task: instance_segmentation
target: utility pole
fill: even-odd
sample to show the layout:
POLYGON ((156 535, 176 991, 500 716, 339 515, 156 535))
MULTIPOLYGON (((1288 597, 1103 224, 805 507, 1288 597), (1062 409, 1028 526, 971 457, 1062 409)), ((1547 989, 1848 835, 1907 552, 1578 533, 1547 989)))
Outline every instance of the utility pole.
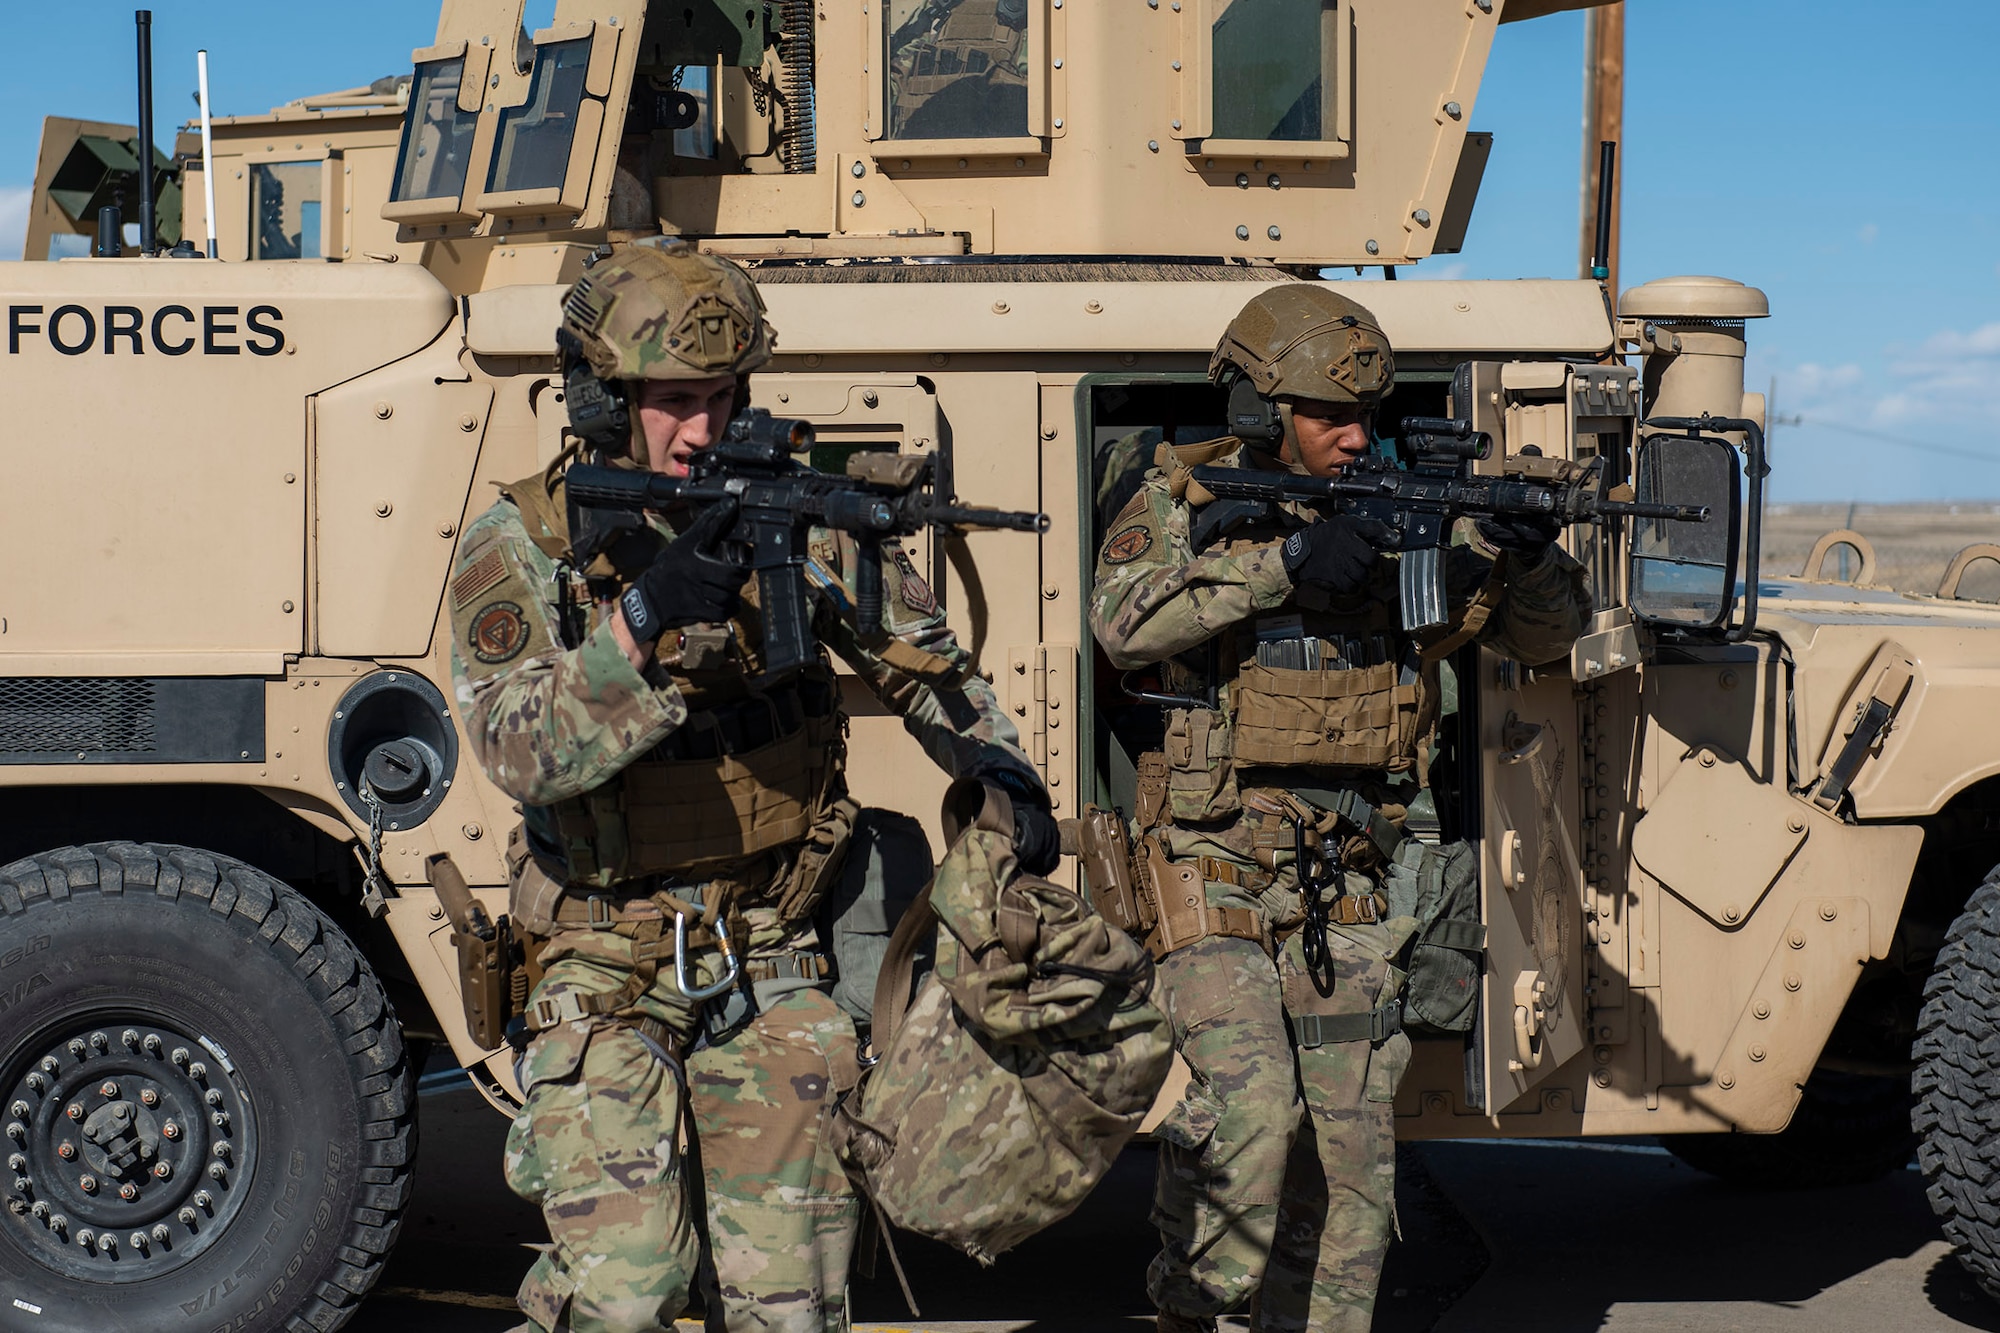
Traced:
POLYGON ((1613 183, 1607 287, 1615 301, 1619 292, 1620 200, 1626 163, 1622 142, 1625 9, 1623 0, 1585 10, 1584 100, 1578 267, 1578 277, 1590 278, 1598 193, 1599 145, 1606 140, 1620 144, 1619 160, 1613 183))

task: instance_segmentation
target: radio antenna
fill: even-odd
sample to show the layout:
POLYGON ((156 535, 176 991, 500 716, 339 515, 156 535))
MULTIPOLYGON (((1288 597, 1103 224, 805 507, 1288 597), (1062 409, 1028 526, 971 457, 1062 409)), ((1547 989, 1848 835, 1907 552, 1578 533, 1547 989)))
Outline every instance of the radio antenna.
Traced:
POLYGON ((210 259, 218 259, 217 227, 215 212, 215 188, 212 161, 212 144, 210 94, 208 71, 208 51, 202 49, 197 52, 204 192, 205 196, 206 256, 210 259))

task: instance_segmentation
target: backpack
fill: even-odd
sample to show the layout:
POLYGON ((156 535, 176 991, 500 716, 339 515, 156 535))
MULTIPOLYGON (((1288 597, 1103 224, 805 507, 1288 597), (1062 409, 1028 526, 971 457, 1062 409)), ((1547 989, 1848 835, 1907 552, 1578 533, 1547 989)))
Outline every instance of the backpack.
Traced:
POLYGON ((1401 991, 1405 1025, 1428 1031, 1465 1032, 1476 1022, 1486 930, 1480 920, 1476 856, 1463 841, 1433 848, 1413 838, 1404 840, 1384 873, 1383 888, 1392 916, 1414 918, 1415 929, 1405 952, 1406 977, 1401 991))
POLYGON ((857 1184, 891 1223, 953 1245, 983 1264, 1074 1210, 1137 1130, 1167 1075, 1172 1051, 1166 1020, 1152 1002, 1153 960, 1137 942, 1099 917, 1082 895, 1021 871, 1014 852, 1012 807, 1003 792, 963 780, 947 791, 944 821, 951 849, 890 940, 873 1003, 875 1052, 858 1088, 845 1095, 836 1111, 835 1144, 857 1184), (912 963, 921 940, 935 938, 935 966, 911 996, 912 963))
MULTIPOLYGON (((832 998, 855 1022, 860 1039, 868 1040, 876 986, 893 931, 919 898, 934 864, 930 845, 920 822, 910 816, 880 808, 862 808, 856 816, 839 875, 816 911, 821 938, 836 963, 832 998)), ((913 963, 919 977, 930 966, 930 950, 925 946, 913 963)))

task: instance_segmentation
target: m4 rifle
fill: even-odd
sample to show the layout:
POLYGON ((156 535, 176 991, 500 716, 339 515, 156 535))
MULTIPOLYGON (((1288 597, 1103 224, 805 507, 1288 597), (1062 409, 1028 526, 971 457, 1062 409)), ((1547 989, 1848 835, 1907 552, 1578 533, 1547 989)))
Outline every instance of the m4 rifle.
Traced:
POLYGON ((723 503, 734 505, 734 518, 720 545, 731 559, 758 578, 766 672, 773 677, 809 664, 817 655, 804 576, 810 528, 819 527, 851 533, 859 545, 855 608, 857 626, 865 637, 881 631, 883 608, 882 544, 932 528, 953 534, 978 528, 1044 533, 1050 522, 1044 513, 961 506, 953 497, 948 458, 864 450, 849 457, 844 475, 818 471, 795 457, 811 448, 814 430, 807 422, 773 417, 761 408, 740 412, 713 445, 694 454, 685 479, 645 470, 577 463, 564 474, 574 533, 588 530, 588 510, 611 510, 631 515, 723 503))
POLYGON ((1288 501, 1352 517, 1360 534, 1378 550, 1397 553, 1402 627, 1407 633, 1433 630, 1448 623, 1443 561, 1457 517, 1551 519, 1564 526, 1629 518, 1693 522, 1708 521, 1709 508, 1634 501, 1628 486, 1610 487, 1603 455, 1582 466, 1537 459, 1547 477, 1472 474, 1470 463, 1488 457, 1492 439, 1463 419, 1407 417, 1401 420, 1403 446, 1412 461, 1407 469, 1391 459, 1370 456, 1355 460, 1330 477, 1213 466, 1193 467, 1191 480, 1211 496, 1190 533, 1196 549, 1248 522, 1270 522, 1288 501))

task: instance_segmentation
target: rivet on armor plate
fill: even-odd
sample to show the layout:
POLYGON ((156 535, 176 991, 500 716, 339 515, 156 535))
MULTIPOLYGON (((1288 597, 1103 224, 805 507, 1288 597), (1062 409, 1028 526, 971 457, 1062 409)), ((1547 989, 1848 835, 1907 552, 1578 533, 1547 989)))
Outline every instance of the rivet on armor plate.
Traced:
POLYGON ((1786 975, 1783 983, 1787 991, 1798 992, 1802 986, 1802 980, 1798 974, 1794 973, 1786 975))
POLYGON ((1833 901, 1829 900, 1822 903, 1819 909, 1819 915, 1824 921, 1831 922, 1837 919, 1838 913, 1837 905, 1833 901))

